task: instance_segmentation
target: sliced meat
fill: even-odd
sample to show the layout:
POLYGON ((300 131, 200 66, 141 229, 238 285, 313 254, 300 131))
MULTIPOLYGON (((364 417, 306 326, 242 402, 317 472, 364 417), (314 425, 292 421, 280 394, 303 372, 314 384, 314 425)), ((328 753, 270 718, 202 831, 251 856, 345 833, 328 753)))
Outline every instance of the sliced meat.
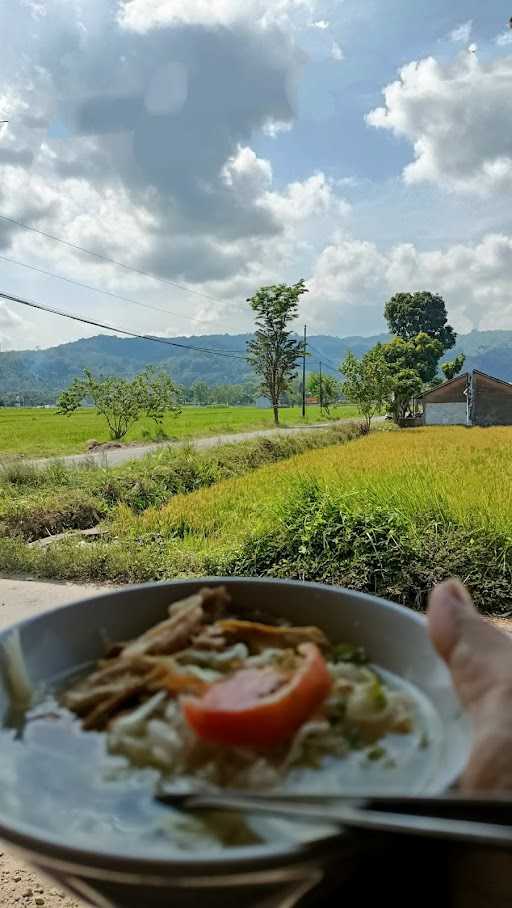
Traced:
POLYGON ((224 650, 228 645, 226 639, 221 630, 218 624, 212 624, 200 629, 199 633, 192 638, 192 647, 196 649, 220 652, 224 650))
POLYGON ((199 592, 184 600, 179 601, 170 606, 169 613, 171 616, 182 610, 192 606, 198 600, 202 606, 206 617, 209 621, 217 620, 225 614, 228 606, 231 604, 231 597, 224 586, 213 588, 202 588, 199 592))
POLYGON ((170 655, 188 646, 194 633, 197 633, 202 625, 204 616, 202 606, 199 601, 190 608, 179 611, 161 623, 153 627, 140 637, 130 643, 123 649, 119 658, 124 661, 136 656, 147 655, 170 655))
POLYGON ((115 714, 119 712, 124 705, 138 695, 144 693, 146 685, 139 680, 126 685, 124 689, 115 693, 98 703, 93 710, 86 715, 82 723, 83 730, 101 730, 105 728, 109 721, 115 714))
POLYGON ((120 694, 127 688, 141 683, 141 678, 147 677, 154 670, 154 666, 146 660, 134 660, 130 662, 117 659, 112 660, 88 677, 80 681, 63 694, 62 700, 63 704, 78 715, 84 715, 103 701, 120 694))
POLYGON ((303 643, 313 643, 323 650, 328 650, 330 645, 324 633, 317 627, 274 626, 256 622, 234 619, 220 620, 211 628, 212 634, 215 630, 228 641, 241 641, 247 644, 252 651, 259 652, 267 647, 288 648, 294 648, 303 643))
POLYGON ((218 613, 223 611, 229 602, 229 598, 224 587, 220 587, 216 589, 204 589, 182 601, 173 604, 169 610, 171 617, 151 628, 144 634, 124 647, 119 657, 124 659, 145 654, 150 655, 170 655, 183 649, 189 645, 194 635, 198 634, 204 624, 218 613))

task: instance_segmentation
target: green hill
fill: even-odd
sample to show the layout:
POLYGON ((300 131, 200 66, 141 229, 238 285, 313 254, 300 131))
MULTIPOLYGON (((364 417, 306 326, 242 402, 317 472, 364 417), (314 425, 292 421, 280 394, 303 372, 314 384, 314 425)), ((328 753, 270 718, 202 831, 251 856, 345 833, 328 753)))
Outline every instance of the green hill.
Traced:
MULTIPOLYGON (((58 393, 87 367, 97 374, 115 374, 129 377, 151 364, 168 371, 177 383, 189 387, 197 379, 203 380, 212 386, 228 383, 240 383, 250 377, 251 370, 243 358, 247 342, 251 336, 247 334, 231 335, 224 334, 202 336, 170 338, 166 340, 193 347, 209 348, 219 353, 234 353, 238 356, 211 355, 199 350, 190 350, 145 340, 103 335, 79 340, 43 350, 12 351, 0 353, 0 400, 10 402, 15 394, 23 395, 27 404, 49 403, 54 401, 58 393)), ((468 369, 476 368, 512 382, 512 331, 474 331, 469 334, 460 336, 455 350, 449 352, 448 359, 460 352, 466 353, 468 369)), ((320 358, 328 369, 335 368, 350 349, 359 356, 385 336, 337 338, 326 334, 309 337, 311 355, 308 360, 308 369, 316 371, 320 358)))

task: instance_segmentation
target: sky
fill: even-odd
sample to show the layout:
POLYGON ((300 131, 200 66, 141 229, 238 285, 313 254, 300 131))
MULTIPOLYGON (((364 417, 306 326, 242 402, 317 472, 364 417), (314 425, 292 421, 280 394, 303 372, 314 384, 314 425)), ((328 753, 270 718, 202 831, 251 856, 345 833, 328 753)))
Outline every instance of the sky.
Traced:
MULTIPOLYGON (((429 290, 444 295, 452 324, 458 331, 512 329, 512 37, 509 0, 432 0, 427 4, 385 0, 14 0, 1 5, 0 112, 0 150, 0 290, 131 331, 169 336, 243 332, 252 328, 252 313, 246 301, 261 285, 307 280, 297 329, 306 321, 312 334, 369 335, 382 331, 384 301, 399 291, 429 290), (12 224, 12 219, 67 241, 67 246, 12 224)), ((46 347, 98 333, 98 329, 0 300, 0 350, 46 347)))

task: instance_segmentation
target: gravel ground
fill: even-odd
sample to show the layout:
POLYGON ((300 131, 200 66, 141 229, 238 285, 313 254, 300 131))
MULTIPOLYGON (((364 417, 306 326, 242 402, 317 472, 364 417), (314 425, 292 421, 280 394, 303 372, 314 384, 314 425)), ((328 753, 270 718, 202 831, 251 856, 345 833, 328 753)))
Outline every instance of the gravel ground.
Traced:
POLYGON ((19 908, 23 906, 30 908, 42 907, 51 908, 85 908, 86 903, 78 901, 56 885, 49 879, 37 872, 30 866, 20 861, 17 857, 6 851, 0 853, 0 905, 4 908, 19 908))

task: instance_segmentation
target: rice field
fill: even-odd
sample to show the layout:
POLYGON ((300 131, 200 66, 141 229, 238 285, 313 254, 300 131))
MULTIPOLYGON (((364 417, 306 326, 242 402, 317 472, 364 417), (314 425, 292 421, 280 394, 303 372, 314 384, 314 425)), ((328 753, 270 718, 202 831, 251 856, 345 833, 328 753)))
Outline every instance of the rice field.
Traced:
MULTIPOLYGON (((57 456, 87 451, 87 442, 95 440, 101 443, 109 440, 106 422, 93 408, 83 408, 69 417, 59 416, 55 408, 2 408, 0 410, 0 461, 15 456, 57 456)), ((273 429, 273 416, 271 410, 252 407, 200 407, 186 406, 178 416, 166 415, 163 426, 165 437, 178 440, 202 436, 229 434, 254 429, 273 429)), ((281 409, 280 419, 283 426, 301 425, 324 421, 319 407, 309 407, 304 421, 298 407, 281 409)), ((148 418, 141 418, 128 432, 125 442, 151 442, 155 437, 155 425, 148 418)), ((357 409, 348 403, 332 409, 332 416, 339 419, 357 416, 357 409)))
POLYGON ((191 575, 220 574, 266 575, 318 580, 376 593, 416 608, 424 608, 433 583, 456 573, 469 585, 482 611, 506 615, 512 608, 512 428, 433 427, 413 430, 380 431, 341 444, 304 452, 182 494, 175 494, 166 503, 136 509, 124 495, 109 509, 102 538, 87 542, 72 538, 38 550, 17 538, 0 540, 0 568, 5 572, 22 571, 42 576, 99 581, 134 582, 191 575))
POLYGON ((181 539, 181 544, 197 551, 217 545, 227 548, 237 544, 248 535, 270 529, 280 510, 304 482, 311 481, 345 499, 352 510, 361 511, 380 506, 395 509, 412 519, 423 512, 448 516, 460 523, 469 523, 512 535, 512 428, 468 429, 460 427, 434 427, 395 432, 378 432, 344 446, 307 452, 284 462, 261 468, 242 479, 228 480, 186 496, 178 496, 162 509, 150 509, 135 520, 124 510, 117 515, 116 530, 139 538, 156 533, 181 539))

